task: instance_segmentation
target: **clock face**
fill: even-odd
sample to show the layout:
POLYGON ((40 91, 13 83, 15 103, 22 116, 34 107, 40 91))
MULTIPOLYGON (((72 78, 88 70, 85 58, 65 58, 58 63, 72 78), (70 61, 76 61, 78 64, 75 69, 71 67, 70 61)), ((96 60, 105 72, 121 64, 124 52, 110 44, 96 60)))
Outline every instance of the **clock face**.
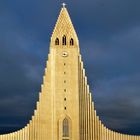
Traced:
POLYGON ((62 52, 62 57, 68 57, 68 52, 62 52))

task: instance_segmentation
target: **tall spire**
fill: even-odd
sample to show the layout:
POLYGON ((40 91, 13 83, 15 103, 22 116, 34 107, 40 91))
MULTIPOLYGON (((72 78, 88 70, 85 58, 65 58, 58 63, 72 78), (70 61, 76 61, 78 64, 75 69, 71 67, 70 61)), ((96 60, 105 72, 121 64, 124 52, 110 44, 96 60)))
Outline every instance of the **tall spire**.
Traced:
MULTIPOLYGON (((60 40, 62 40, 62 38, 64 35, 67 39, 68 40, 72 39, 70 38, 74 39, 75 45, 75 46, 79 46, 79 43, 78 38, 73 25, 70 17, 66 7, 65 8, 66 4, 64 3, 63 2, 62 7, 60 13, 57 20, 56 24, 54 28, 54 30, 52 34, 51 41, 51 46, 54 46, 54 43, 57 37, 60 40)), ((62 45, 61 41, 60 44, 61 45, 62 45)))

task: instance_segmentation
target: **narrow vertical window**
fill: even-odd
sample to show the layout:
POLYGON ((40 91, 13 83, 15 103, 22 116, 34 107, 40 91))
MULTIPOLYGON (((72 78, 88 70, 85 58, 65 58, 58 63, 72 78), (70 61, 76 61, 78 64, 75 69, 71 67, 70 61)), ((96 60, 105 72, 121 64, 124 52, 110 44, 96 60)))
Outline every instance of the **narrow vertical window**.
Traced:
POLYGON ((56 38, 55 43, 55 45, 59 45, 59 40, 60 39, 56 38))
POLYGON ((65 45, 66 45, 66 36, 64 35, 62 39, 62 44, 65 45))
POLYGON ((72 37, 70 40, 70 46, 73 46, 74 45, 74 41, 72 37))
POLYGON ((63 121, 63 137, 69 137, 69 122, 67 118, 66 117, 63 121))

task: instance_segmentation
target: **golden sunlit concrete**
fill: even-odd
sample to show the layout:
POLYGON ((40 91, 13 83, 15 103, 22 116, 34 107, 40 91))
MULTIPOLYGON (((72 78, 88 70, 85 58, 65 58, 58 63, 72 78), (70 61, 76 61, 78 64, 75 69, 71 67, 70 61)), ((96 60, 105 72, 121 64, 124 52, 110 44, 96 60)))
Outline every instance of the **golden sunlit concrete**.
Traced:
POLYGON ((96 113, 87 81, 87 77, 85 75, 85 70, 84 70, 79 48, 79 41, 71 21, 65 5, 63 5, 51 38, 50 48, 50 52, 48 56, 48 60, 46 65, 45 74, 43 78, 43 82, 39 96, 39 100, 35 111, 30 122, 22 129, 16 132, 4 135, 0 135, 0 140, 140 140, 140 137, 136 136, 131 136, 118 133, 108 129, 102 123, 96 113))

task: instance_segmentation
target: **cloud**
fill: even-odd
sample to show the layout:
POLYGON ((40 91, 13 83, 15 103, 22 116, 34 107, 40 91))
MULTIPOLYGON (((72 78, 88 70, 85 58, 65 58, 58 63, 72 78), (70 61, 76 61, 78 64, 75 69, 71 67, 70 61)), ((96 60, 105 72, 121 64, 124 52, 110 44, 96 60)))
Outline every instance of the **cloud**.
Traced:
MULTIPOLYGON (((108 34, 109 35, 115 32, 121 31, 130 27, 135 26, 140 23, 139 12, 140 12, 139 7, 140 2, 138 1, 137 0, 132 2, 131 0, 125 1, 127 0, 117 0, 119 1, 111 0, 102 1, 104 0, 97 0, 93 1, 87 0, 89 1, 84 1, 79 3, 79 1, 78 0, 76 4, 77 8, 74 11, 77 18, 76 17, 77 24, 80 20, 81 21, 85 24, 80 24, 82 26, 79 30, 85 32, 88 37, 92 35, 94 35, 100 37, 106 37, 105 34, 107 35, 108 34), (89 30, 93 30, 92 34, 91 34, 89 30), (78 6, 82 8, 80 9, 79 7, 78 9, 78 6), (82 9, 86 9, 84 10, 80 10, 82 9), (84 20, 81 19, 85 18, 84 19, 84 20)), ((71 8, 71 10, 73 6, 72 4, 71 8)), ((77 29, 79 25, 79 24, 78 24, 77 29)))
POLYGON ((114 130, 124 133, 134 134, 138 134, 139 127, 138 127, 140 115, 138 111, 140 108, 139 100, 140 98, 140 90, 139 86, 140 82, 140 72, 139 61, 140 43, 139 39, 140 33, 139 31, 140 27, 136 26, 115 34, 109 38, 105 41, 101 42, 95 39, 90 41, 90 39, 85 42, 81 43, 81 50, 83 58, 91 91, 92 91, 98 115, 100 116, 102 120, 106 125, 108 127, 114 130), (133 127, 133 132, 132 130, 133 127))

